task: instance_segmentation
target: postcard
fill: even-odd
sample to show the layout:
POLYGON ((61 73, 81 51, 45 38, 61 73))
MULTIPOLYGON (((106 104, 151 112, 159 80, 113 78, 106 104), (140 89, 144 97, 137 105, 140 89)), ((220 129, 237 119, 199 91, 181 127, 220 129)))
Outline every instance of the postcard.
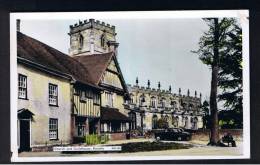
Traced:
POLYGON ((13 162, 78 161, 151 160, 229 159, 250 159, 249 52, 249 16, 247 10, 224 10, 222 11, 154 11, 122 12, 68 12, 10 13, 11 104, 11 149, 13 162))

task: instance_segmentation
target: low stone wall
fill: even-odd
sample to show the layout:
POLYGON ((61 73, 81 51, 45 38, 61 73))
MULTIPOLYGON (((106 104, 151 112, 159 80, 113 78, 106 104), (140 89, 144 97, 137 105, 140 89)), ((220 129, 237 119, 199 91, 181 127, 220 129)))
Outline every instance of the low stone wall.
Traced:
MULTIPOLYGON (((241 129, 220 129, 219 132, 220 138, 224 136, 225 133, 231 133, 231 134, 233 137, 235 141, 242 141, 243 137, 243 130, 241 129)), ((207 141, 209 140, 210 132, 210 130, 208 129, 205 130, 201 129, 199 130, 195 131, 197 132, 192 133, 192 140, 196 140, 207 141)))
POLYGON ((109 140, 122 140, 126 139, 126 133, 124 132, 120 133, 111 133, 109 136, 109 140))

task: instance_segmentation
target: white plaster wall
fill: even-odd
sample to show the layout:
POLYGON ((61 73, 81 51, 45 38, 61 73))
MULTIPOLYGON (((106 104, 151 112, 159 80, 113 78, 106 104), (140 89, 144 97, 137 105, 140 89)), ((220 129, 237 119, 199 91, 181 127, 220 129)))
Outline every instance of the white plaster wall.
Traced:
POLYGON ((65 143, 70 143, 70 117, 71 111, 70 88, 70 84, 68 80, 61 79, 46 74, 42 72, 31 69, 22 65, 18 64, 18 73, 22 74, 27 76, 27 84, 28 100, 18 99, 18 110, 24 108, 28 109, 34 114, 33 119, 31 126, 31 144, 32 146, 56 144, 65 143), (49 95, 48 90, 49 92, 49 87, 48 83, 52 83, 58 85, 58 107, 49 106, 49 95), (58 118, 58 140, 49 140, 49 118, 58 118))

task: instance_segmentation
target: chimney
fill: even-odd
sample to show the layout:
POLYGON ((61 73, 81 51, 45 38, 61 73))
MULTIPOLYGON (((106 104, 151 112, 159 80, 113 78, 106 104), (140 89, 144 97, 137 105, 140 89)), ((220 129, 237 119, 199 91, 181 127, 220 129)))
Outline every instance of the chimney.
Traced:
POLYGON ((17 18, 16 23, 17 32, 20 32, 20 22, 21 22, 19 18, 18 20, 17 18))

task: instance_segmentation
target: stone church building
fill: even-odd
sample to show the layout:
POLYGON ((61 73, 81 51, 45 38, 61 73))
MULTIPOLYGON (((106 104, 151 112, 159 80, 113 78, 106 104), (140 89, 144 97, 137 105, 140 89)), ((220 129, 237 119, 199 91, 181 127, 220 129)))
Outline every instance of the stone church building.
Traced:
POLYGON ((128 84, 128 88, 130 95, 130 99, 125 105, 126 108, 129 109, 129 116, 132 120, 131 126, 130 124, 131 129, 137 129, 143 132, 154 129, 158 129, 158 120, 160 119, 164 120, 168 123, 168 127, 172 128, 175 127, 193 130, 196 130, 203 127, 203 113, 200 108, 201 104, 201 93, 198 98, 196 90, 194 96, 191 96, 189 90, 187 91, 187 95, 182 95, 180 87, 178 94, 172 93, 170 85, 169 90, 162 90, 161 88, 160 81, 158 84, 158 89, 150 88, 150 82, 148 79, 147 87, 143 87, 138 85, 138 77, 134 86, 128 84))

